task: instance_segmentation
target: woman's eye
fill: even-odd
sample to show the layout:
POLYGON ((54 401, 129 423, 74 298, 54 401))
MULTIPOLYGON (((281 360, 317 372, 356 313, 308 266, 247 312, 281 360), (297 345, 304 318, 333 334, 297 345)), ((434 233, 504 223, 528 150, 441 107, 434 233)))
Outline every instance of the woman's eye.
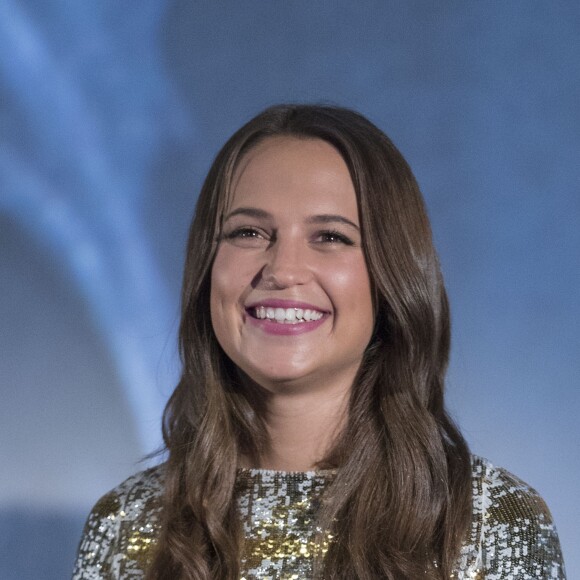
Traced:
POLYGON ((228 240, 242 242, 249 242, 260 241, 266 239, 266 235, 258 229, 250 227, 242 227, 234 229, 230 232, 225 233, 223 237, 228 240))
POLYGON ((260 235, 258 231, 254 229, 250 228, 240 228, 230 233, 227 237, 232 238, 250 238, 259 237, 260 235))
POLYGON ((325 231, 319 233, 318 238, 319 242, 324 243, 350 245, 348 246, 354 245, 354 242, 348 237, 341 233, 337 231, 325 231))

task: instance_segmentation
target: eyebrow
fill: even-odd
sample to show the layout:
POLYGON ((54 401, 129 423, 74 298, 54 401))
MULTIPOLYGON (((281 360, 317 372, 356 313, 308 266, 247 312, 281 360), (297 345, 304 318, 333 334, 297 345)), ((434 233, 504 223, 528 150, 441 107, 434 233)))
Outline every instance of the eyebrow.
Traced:
MULTIPOLYGON (((338 214, 320 214, 308 217, 305 223, 312 224, 342 223, 352 227, 358 231, 361 229, 352 221, 338 214)), ((241 207, 234 210, 227 215, 224 221, 227 221, 237 215, 242 215, 262 219, 272 218, 272 215, 268 212, 259 208, 247 207, 241 207)))
POLYGON ((348 219, 340 215, 328 214, 323 214, 319 215, 315 215, 310 217, 305 221, 308 223, 329 223, 338 222, 352 227, 359 231, 361 229, 355 223, 348 219))
POLYGON ((263 210, 257 208, 247 207, 241 207, 234 210, 227 215, 224 221, 227 221, 233 217, 237 215, 241 215, 258 218, 272 218, 271 214, 263 210))

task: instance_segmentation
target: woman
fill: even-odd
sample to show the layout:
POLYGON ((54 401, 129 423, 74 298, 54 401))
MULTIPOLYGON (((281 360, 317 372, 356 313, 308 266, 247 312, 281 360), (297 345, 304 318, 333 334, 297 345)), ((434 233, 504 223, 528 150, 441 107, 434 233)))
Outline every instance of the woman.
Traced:
POLYGON ((183 287, 180 341, 184 373, 164 412, 164 436, 169 455, 168 462, 131 478, 99 502, 89 517, 81 544, 74 578, 146 577, 150 579, 325 578, 565 578, 558 539, 546 506, 536 492, 509 473, 469 454, 467 444, 445 411, 443 395, 450 337, 448 304, 422 198, 408 165, 386 136, 358 113, 334 107, 280 105, 266 110, 240 129, 219 152, 201 191, 189 238, 183 287))

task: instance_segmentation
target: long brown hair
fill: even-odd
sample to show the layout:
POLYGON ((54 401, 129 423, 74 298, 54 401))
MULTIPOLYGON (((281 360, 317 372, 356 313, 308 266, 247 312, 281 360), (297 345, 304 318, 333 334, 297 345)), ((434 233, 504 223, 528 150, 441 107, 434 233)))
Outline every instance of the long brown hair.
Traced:
POLYGON ((237 579, 243 539, 238 521, 235 493, 236 471, 241 453, 259 462, 260 452, 268 444, 260 396, 240 380, 236 368, 219 347, 210 319, 210 276, 225 209, 229 204, 233 171, 248 150, 271 135, 323 139, 337 148, 347 165, 356 191, 366 261, 375 296, 375 330, 352 388, 347 425, 323 464, 337 467, 336 477, 325 493, 319 516, 321 529, 331 530, 335 539, 323 560, 315 562, 317 574, 327 578, 439 578, 449 576, 470 522, 470 458, 466 443, 444 408, 444 380, 450 347, 450 324, 447 298, 422 197, 410 168, 395 146, 378 128, 356 112, 337 107, 305 105, 278 105, 265 110, 235 133, 217 155, 201 191, 189 236, 182 294, 182 311, 179 337, 183 368, 181 379, 165 409, 163 429, 168 455, 163 527, 148 577, 152 579, 237 579))

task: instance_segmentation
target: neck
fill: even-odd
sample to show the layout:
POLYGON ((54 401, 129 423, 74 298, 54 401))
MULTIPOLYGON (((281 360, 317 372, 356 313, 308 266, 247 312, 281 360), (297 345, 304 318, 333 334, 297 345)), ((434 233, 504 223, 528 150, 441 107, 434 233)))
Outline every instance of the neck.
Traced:
POLYGON ((266 418, 270 444, 268 449, 261 458, 260 468, 288 471, 306 471, 315 469, 331 449, 334 442, 345 424, 347 413, 349 389, 337 389, 333 392, 300 392, 290 391, 273 393, 269 396, 266 418))

